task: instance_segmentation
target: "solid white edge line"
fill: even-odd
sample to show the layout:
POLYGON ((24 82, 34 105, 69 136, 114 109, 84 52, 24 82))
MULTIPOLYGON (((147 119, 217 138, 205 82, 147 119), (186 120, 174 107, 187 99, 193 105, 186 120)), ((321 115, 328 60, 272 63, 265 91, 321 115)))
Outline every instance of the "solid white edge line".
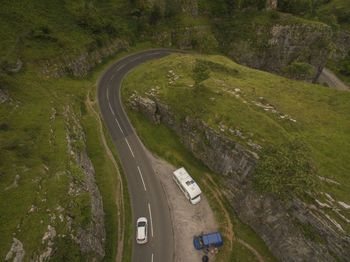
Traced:
POLYGON ((125 138, 125 140, 133 157, 135 157, 133 152, 131 148, 129 143, 128 142, 127 138, 125 138))
POLYGON ((151 258, 151 262, 153 262, 154 256, 153 252, 152 254, 151 258))
POLYGON ((148 203, 148 206, 150 218, 151 230, 151 234, 153 238, 153 228, 152 217, 150 203, 148 203))
POLYGON ((147 191, 146 188, 144 180, 140 169, 138 165, 137 167, 139 172, 143 185, 145 191, 147 191))
MULTIPOLYGON (((124 135, 124 133, 120 125, 118 120, 115 118, 115 120, 119 128, 123 135, 124 135)), ((129 147, 130 147, 130 146, 129 145, 129 147)))

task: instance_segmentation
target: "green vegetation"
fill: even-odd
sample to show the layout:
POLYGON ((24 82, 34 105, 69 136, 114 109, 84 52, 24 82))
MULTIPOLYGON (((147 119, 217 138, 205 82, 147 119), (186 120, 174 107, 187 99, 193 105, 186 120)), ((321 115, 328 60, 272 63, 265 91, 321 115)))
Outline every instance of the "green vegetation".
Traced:
POLYGON ((332 0, 330 1, 325 1, 328 2, 324 5, 323 5, 318 8, 318 15, 321 19, 329 24, 333 25, 335 24, 340 26, 340 28, 349 31, 350 29, 350 2, 346 0, 332 0))
MULTIPOLYGON (((115 170, 107 155, 100 138, 95 118, 85 105, 86 96, 90 87, 94 85, 101 72, 115 59, 128 54, 124 51, 108 59, 87 77, 83 79, 62 78, 58 79, 47 78, 30 67, 26 67, 20 73, 13 75, 0 74, 0 86, 5 87, 11 99, 1 105, 0 110, 0 207, 2 211, 0 215, 0 224, 7 227, 0 227, 0 257, 4 258, 9 250, 14 236, 20 240, 25 248, 26 256, 38 256, 46 250, 41 240, 49 224, 56 229, 55 247, 62 248, 56 252, 53 259, 59 261, 62 257, 74 262, 76 257, 80 259, 85 255, 80 253, 79 246, 72 244, 69 237, 59 238, 58 234, 67 235, 68 224, 64 217, 71 216, 75 218, 72 228, 88 226, 91 218, 90 205, 90 196, 87 192, 75 198, 68 195, 70 180, 70 176, 78 183, 85 177, 68 151, 66 135, 68 131, 71 139, 73 148, 79 152, 85 147, 73 132, 73 122, 70 116, 74 113, 82 125, 86 138, 86 149, 95 169, 95 178, 103 199, 103 204, 105 216, 106 236, 105 261, 114 261, 117 248, 117 211, 115 203, 118 186, 115 170), (66 109, 69 105, 71 114, 66 118, 66 109), (64 216, 63 223, 59 217, 59 213, 64 216), (62 213, 58 211, 59 206, 63 208, 62 213), (34 211, 29 212, 32 206, 34 211), (54 214, 56 219, 52 220, 54 214)), ((126 182, 123 181, 126 223, 125 240, 125 246, 130 248, 125 250, 125 261, 130 261, 132 233, 133 226, 126 182)), ((151 47, 149 43, 137 45, 128 52, 132 52, 151 47)))
POLYGON ((300 141, 296 140, 282 144, 272 146, 268 145, 263 149, 253 181, 255 187, 260 191, 266 193, 271 193, 280 199, 285 200, 292 195, 303 196, 307 192, 305 191, 315 193, 318 181, 316 169, 313 162, 312 155, 307 146, 300 141))
POLYGON ((285 68, 285 72, 291 77, 298 79, 303 79, 306 77, 311 77, 314 73, 314 71, 312 65, 305 63, 294 62, 285 68))
MULTIPOLYGON (((174 55, 142 65, 130 74, 124 82, 123 99, 127 100, 135 89, 140 94, 149 93, 152 88, 159 86, 156 96, 160 102, 168 105, 176 117, 175 121, 182 122, 186 116, 201 119, 218 131, 221 126, 227 126, 224 134, 248 147, 247 141, 229 132, 229 128, 239 131, 253 142, 262 146, 264 150, 258 154, 266 161, 262 163, 260 173, 256 175, 259 185, 281 197, 286 184, 288 189, 285 194, 299 194, 314 183, 313 159, 318 175, 338 181, 340 186, 325 183, 321 183, 319 190, 323 192, 328 192, 339 201, 350 202, 349 192, 350 188, 346 174, 350 167, 346 159, 350 158, 350 120, 348 112, 350 112, 349 93, 303 82, 287 79, 237 65, 225 57, 217 56, 182 55, 174 55), (221 70, 210 69, 209 78, 201 82, 201 92, 196 92, 192 86, 195 82, 192 69, 198 59, 205 60, 213 64, 219 64, 234 73, 228 74, 221 70), (282 169, 280 173, 275 171, 280 163, 271 156, 277 156, 283 163, 288 164, 288 168, 282 169), (181 77, 174 83, 169 83, 168 70, 181 77), (297 138, 302 141, 303 147, 296 147, 288 142, 297 138), (269 171, 279 175, 273 180, 269 181, 269 171), (290 177, 290 172, 298 172, 290 177), (286 154, 289 159, 284 159, 286 154)), ((168 159, 168 154, 174 154, 168 151, 158 153, 168 159)))

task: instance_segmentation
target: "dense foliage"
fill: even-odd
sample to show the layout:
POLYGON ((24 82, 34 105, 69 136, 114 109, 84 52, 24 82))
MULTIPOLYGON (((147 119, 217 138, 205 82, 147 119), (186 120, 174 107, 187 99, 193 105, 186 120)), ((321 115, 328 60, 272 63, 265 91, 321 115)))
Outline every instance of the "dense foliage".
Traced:
POLYGON ((285 71, 290 77, 298 79, 302 79, 306 77, 306 78, 312 76, 314 72, 312 65, 311 65, 307 63, 298 62, 294 62, 285 68, 285 71))
POLYGON ((316 12, 317 8, 326 3, 330 2, 330 0, 279 0, 278 2, 278 6, 281 11, 290 13, 298 15, 310 14, 314 14, 316 12))
POLYGON ((294 195, 300 196, 306 192, 311 192, 315 190, 317 185, 316 170, 311 152, 305 144, 298 140, 290 141, 277 146, 267 146, 263 151, 256 171, 252 182, 257 190, 264 193, 271 193, 276 197, 283 200, 289 199, 294 195))

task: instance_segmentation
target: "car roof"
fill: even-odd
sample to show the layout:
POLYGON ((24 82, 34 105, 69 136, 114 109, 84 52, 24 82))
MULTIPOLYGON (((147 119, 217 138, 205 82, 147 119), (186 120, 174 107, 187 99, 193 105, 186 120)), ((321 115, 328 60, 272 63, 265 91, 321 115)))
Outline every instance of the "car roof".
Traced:
POLYGON ((137 230, 138 234, 137 232, 137 238, 140 239, 145 239, 146 235, 146 232, 145 227, 138 227, 137 230))

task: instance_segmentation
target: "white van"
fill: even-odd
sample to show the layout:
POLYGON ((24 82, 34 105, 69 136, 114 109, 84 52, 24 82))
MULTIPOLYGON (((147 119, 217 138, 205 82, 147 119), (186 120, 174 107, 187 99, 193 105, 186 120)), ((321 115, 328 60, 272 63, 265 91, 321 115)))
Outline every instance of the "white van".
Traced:
POLYGON ((188 173, 183 166, 181 168, 174 171, 173 174, 173 179, 179 187, 186 197, 192 204, 196 204, 200 201, 200 197, 201 191, 198 185, 197 184, 188 173))

